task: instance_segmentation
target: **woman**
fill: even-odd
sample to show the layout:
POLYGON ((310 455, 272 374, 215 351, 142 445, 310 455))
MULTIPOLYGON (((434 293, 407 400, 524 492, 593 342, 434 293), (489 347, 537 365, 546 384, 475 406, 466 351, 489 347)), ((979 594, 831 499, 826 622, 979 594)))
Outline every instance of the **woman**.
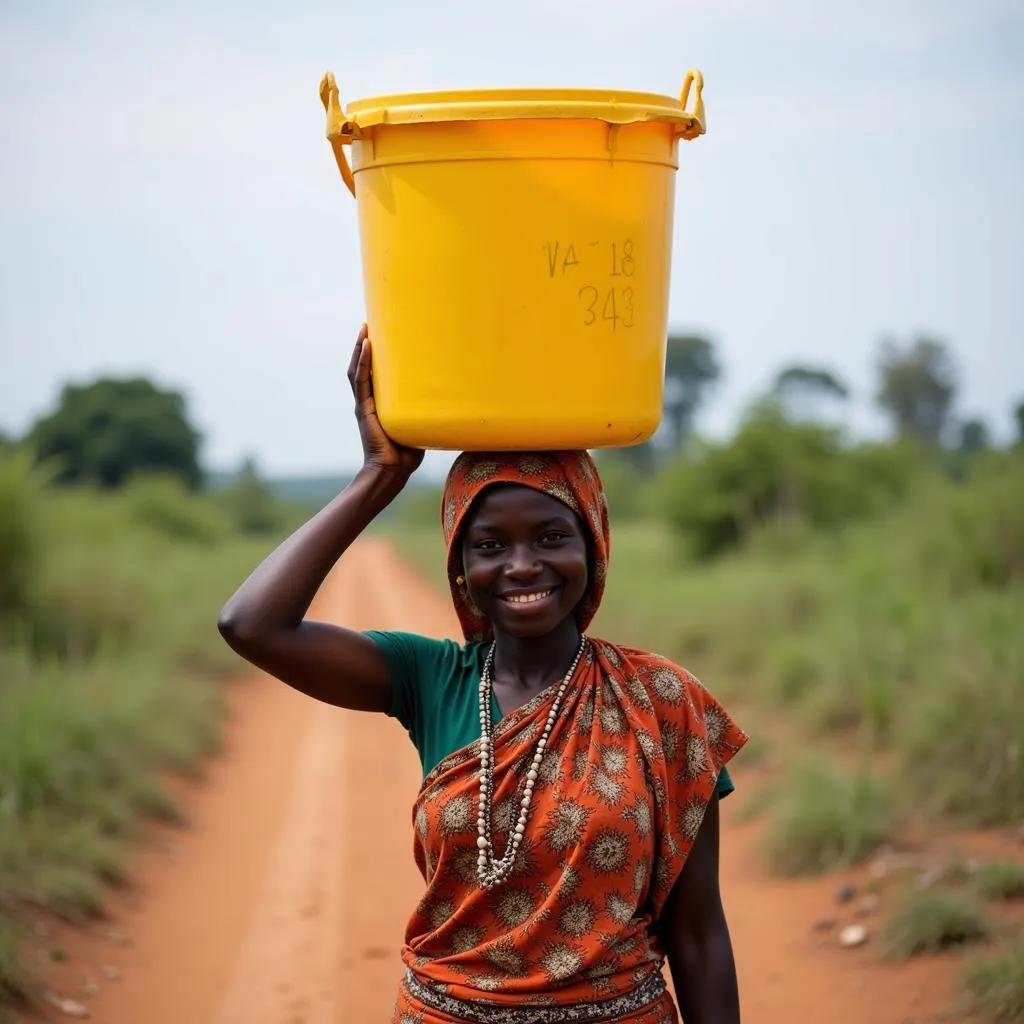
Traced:
POLYGON ((372 391, 369 344, 363 327, 349 368, 365 464, 343 493, 272 553, 226 604, 218 626, 229 644, 249 661, 310 696, 340 707, 389 714, 403 722, 419 751, 426 776, 414 807, 415 857, 428 887, 408 926, 403 954, 406 969, 392 1024, 544 1024, 568 1020, 671 1024, 678 1019, 660 970, 666 958, 686 1024, 737 1024, 739 1015, 735 967, 718 887, 719 796, 732 788, 723 767, 747 738, 693 676, 659 656, 593 639, 584 634, 603 593, 608 555, 608 514, 597 470, 586 452, 459 456, 448 475, 442 508, 449 581, 466 645, 400 633, 358 632, 304 620, 314 595, 338 558, 402 489, 424 454, 392 443, 378 423, 372 391))

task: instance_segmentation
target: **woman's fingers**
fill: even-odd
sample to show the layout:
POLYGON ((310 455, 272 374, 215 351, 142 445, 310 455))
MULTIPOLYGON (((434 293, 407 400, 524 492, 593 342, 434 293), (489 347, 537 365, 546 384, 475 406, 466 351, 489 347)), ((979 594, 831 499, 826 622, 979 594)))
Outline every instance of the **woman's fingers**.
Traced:
POLYGON ((373 420, 375 425, 379 429, 376 423, 376 405, 373 391, 371 365, 371 346, 369 341, 364 339, 361 346, 355 374, 354 385, 357 413, 363 420, 373 420))
POLYGON ((350 383, 354 388, 363 349, 367 339, 367 328, 364 323, 359 333, 350 361, 347 373, 350 383))

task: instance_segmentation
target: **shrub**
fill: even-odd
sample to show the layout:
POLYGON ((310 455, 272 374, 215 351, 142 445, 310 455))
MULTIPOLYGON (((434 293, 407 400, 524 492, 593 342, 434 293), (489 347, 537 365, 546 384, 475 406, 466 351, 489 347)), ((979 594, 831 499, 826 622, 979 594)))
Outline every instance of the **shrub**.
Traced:
POLYGON ((291 508, 279 499, 271 487, 260 477, 252 460, 247 460, 237 478, 218 495, 218 503, 227 513, 236 529, 243 534, 260 536, 282 532, 288 528, 293 517, 291 508))
MULTIPOLYGON (((1018 657, 1015 668, 980 673, 977 666, 945 665, 945 675, 917 697, 913 713, 908 714, 901 746, 903 778, 908 787, 908 794, 920 810, 930 810, 968 824, 991 826, 1018 822, 1024 815, 1024 676, 1019 669, 1024 661, 1018 657)), ((1024 641, 1009 634, 1009 643, 1024 648, 1024 641)))
POLYGON ((991 958, 976 959, 964 966, 958 979, 958 986, 965 1002, 965 1010, 980 1017, 987 1024, 1016 1024, 1024 1019, 1024 945, 1018 945, 991 958))
POLYGON ((175 540, 209 544, 223 540, 230 534, 230 525, 227 514, 215 504, 189 491, 180 479, 168 476, 140 476, 134 478, 124 492, 124 500, 134 521, 151 529, 162 535, 175 540))
POLYGON ((990 862, 979 865, 974 875, 974 881, 980 896, 990 900, 1008 901, 1024 899, 1024 864, 1010 861, 990 862))
POLYGON ((887 918, 882 929, 881 942, 883 954, 888 959, 907 959, 920 954, 939 951, 952 946, 960 946, 986 939, 990 933, 990 926, 981 907, 966 897, 939 890, 925 889, 906 893, 887 918))
POLYGON ((119 650, 136 629, 139 622, 152 611, 142 574, 124 558, 114 557, 110 549, 71 545, 59 546, 40 573, 29 621, 30 639, 34 651, 40 655, 56 655, 61 658, 79 660, 90 658, 103 648, 112 651, 119 650))
POLYGON ((764 851, 769 869, 783 875, 816 874, 860 862, 885 841, 890 831, 890 792, 883 780, 863 770, 847 775, 825 759, 809 758, 792 765, 774 803, 773 819, 764 838, 764 851))
POLYGON ((985 470, 975 485, 956 491, 948 509, 951 532, 950 559, 959 580, 994 587, 1003 587, 1024 580, 1024 472, 1013 470, 1013 464, 1000 461, 985 470))
POLYGON ((31 461, 27 455, 0 452, 0 620, 23 613, 29 607, 33 582, 40 555, 40 541, 37 529, 39 494, 39 479, 31 469, 31 461))
POLYGON ((788 553, 799 546, 802 523, 816 528, 831 527, 880 511, 904 495, 917 464, 910 449, 873 447, 850 448, 836 429, 808 422, 790 422, 778 407, 769 403, 755 406, 730 442, 695 449, 695 453, 678 459, 661 474, 655 492, 658 507, 673 530, 686 538, 696 558, 709 558, 760 536, 762 546, 788 553))

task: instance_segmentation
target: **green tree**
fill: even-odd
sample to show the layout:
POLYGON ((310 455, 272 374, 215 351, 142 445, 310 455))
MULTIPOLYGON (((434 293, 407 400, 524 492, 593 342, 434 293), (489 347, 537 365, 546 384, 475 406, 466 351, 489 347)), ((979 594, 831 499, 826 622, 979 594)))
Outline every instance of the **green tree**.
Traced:
POLYGON ((991 444, 989 431, 985 421, 975 418, 963 422, 959 427, 959 440, 958 447, 959 451, 965 454, 972 454, 989 448, 991 444))
POLYGON ((665 380, 665 417, 671 429, 670 449, 678 452, 692 430, 695 414, 707 396, 709 389, 720 377, 721 369, 717 361, 712 342, 704 337, 696 335, 670 335, 667 342, 665 380))
POLYGON ((829 402, 845 401, 849 396, 849 389, 840 378, 825 368, 795 363, 779 372, 772 387, 772 394, 777 398, 788 413, 798 419, 820 419, 823 408, 829 402))
POLYGON ((881 382, 876 401, 891 417, 895 430, 901 437, 912 437, 928 444, 938 444, 942 440, 957 389, 957 371, 943 342, 923 336, 902 348, 890 339, 883 342, 879 360, 881 382))
POLYGON ((657 462, 656 447, 661 447, 671 453, 680 451, 692 431, 695 414, 706 398, 711 387, 719 378, 721 373, 712 342, 701 335, 674 334, 667 338, 663 406, 663 428, 657 439, 621 450, 636 469, 646 475, 652 472, 657 462))
POLYGON ((1024 401, 1022 401, 1015 406, 1013 413, 1017 426, 1017 434, 1016 445, 1024 448, 1024 401))
POLYGON ((198 459, 201 436, 188 421, 185 398, 178 391, 161 389, 145 378, 118 379, 102 378, 87 385, 65 385, 55 411, 36 422, 27 438, 39 461, 54 461, 56 481, 64 483, 91 483, 104 488, 117 488, 135 473, 168 473, 179 476, 189 487, 197 487, 202 480, 198 459))
POLYGON ((710 557, 740 545, 768 523, 830 528, 888 506, 904 492, 911 475, 908 454, 899 446, 848 448, 839 429, 815 423, 793 422, 784 415, 776 400, 768 399, 753 406, 733 438, 724 443, 706 445, 700 453, 686 453, 664 469, 656 483, 656 500, 670 526, 685 539, 695 557, 710 557))

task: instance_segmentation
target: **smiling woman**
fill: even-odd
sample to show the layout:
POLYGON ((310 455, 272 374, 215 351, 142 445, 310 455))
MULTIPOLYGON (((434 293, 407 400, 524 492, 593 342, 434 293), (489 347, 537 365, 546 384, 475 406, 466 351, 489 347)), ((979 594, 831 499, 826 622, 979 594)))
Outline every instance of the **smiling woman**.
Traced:
POLYGON ((586 532, 578 516, 559 500, 526 486, 496 485, 481 495, 463 534, 459 550, 465 570, 465 584, 471 601, 493 628, 515 637, 544 638, 547 644, 556 644, 561 637, 570 640, 570 649, 575 647, 573 612, 586 592, 588 577, 586 532))
POLYGON ((586 452, 462 454, 449 472, 441 505, 449 584, 465 643, 394 632, 358 632, 305 619, 312 598, 343 551, 400 491, 424 454, 394 444, 376 418, 365 328, 349 367, 365 456, 364 468, 347 490, 271 554, 224 607, 219 628, 234 650, 300 691, 337 706, 392 715, 405 726, 421 757, 425 777, 414 808, 415 856, 427 889, 408 922, 403 953, 406 970, 392 1024, 542 1024, 559 1021, 673 1024, 679 1019, 661 972, 667 959, 685 1020, 737 1024, 739 1017, 735 967, 718 885, 718 799, 733 789, 725 766, 748 739, 696 678, 660 656, 592 637, 586 633, 604 593, 610 543, 607 505, 596 465, 586 452))

